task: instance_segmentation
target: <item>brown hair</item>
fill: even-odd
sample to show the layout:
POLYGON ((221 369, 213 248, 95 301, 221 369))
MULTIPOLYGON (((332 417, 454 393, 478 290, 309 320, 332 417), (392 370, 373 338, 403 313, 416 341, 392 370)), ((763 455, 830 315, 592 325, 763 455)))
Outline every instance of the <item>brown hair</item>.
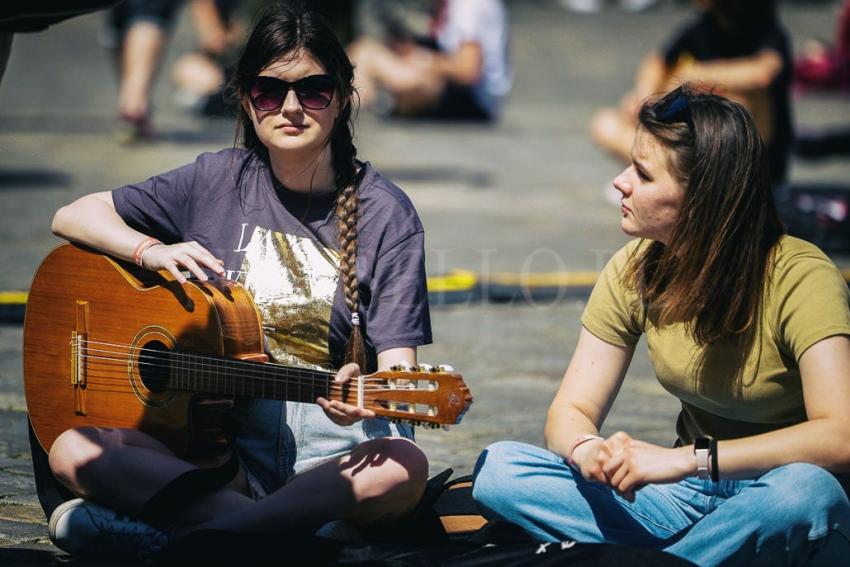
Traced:
MULTIPOLYGON (((328 23, 321 15, 299 2, 270 4, 253 29, 238 64, 230 89, 238 100, 247 100, 251 84, 260 71, 275 60, 307 53, 318 61, 335 81, 340 110, 329 139, 336 187, 338 192, 336 210, 339 222, 340 273, 346 304, 351 314, 352 331, 346 347, 344 362, 355 362, 366 373, 367 362, 358 311, 359 307, 358 279, 356 274, 358 201, 357 184, 356 148, 353 142, 352 113, 353 99, 356 94, 353 84, 353 67, 344 49, 328 23)), ((238 132, 245 147, 268 163, 268 150, 257 137, 250 114, 239 104, 238 132)))
POLYGON ((645 103, 639 114, 639 128, 648 133, 668 151, 670 173, 685 191, 678 217, 666 244, 654 241, 639 250, 625 275, 647 308, 647 316, 658 325, 685 322, 695 341, 702 346, 730 338, 739 344, 748 340, 756 328, 766 285, 770 273, 771 251, 784 230, 774 204, 766 150, 748 111, 739 104, 717 95, 697 91, 685 84, 658 100, 645 103))

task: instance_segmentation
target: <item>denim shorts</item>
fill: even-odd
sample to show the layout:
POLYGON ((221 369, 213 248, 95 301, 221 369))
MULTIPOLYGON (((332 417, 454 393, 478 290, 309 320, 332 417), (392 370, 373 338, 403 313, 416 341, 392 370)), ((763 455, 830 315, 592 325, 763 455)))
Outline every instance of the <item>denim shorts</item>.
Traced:
POLYGON ((260 498, 278 489, 294 476, 313 468, 331 459, 347 454, 359 444, 372 439, 393 436, 413 439, 413 429, 405 424, 393 424, 383 419, 363 420, 351 426, 338 426, 328 418, 319 405, 258 399, 238 399, 233 416, 238 429, 231 443, 239 456, 255 498, 260 498))

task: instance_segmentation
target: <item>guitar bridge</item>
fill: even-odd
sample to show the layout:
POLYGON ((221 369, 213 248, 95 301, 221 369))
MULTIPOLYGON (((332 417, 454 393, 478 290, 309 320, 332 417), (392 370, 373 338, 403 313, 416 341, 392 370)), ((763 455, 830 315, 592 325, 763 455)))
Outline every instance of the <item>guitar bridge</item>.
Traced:
POLYGON ((76 319, 78 329, 71 332, 71 383, 74 389, 75 405, 75 415, 87 416, 87 401, 86 397, 87 379, 85 356, 88 322, 88 301, 77 301, 76 319))

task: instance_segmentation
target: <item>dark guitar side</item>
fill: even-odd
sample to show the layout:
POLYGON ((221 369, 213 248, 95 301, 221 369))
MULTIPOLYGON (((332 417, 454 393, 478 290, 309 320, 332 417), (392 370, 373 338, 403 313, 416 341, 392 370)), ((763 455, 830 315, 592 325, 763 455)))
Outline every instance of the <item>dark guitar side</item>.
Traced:
POLYGON ((222 280, 207 282, 191 281, 184 286, 159 274, 143 271, 73 245, 65 244, 53 251, 41 265, 32 284, 26 309, 23 350, 25 393, 29 415, 40 444, 47 452, 60 434, 70 428, 86 426, 135 428, 153 435, 178 454, 185 454, 194 441, 190 426, 193 393, 166 391, 153 392, 141 383, 137 364, 103 361, 95 365, 89 358, 77 385, 73 385, 72 336, 74 331, 84 332, 92 346, 86 350, 91 358, 97 348, 123 350, 125 359, 132 346, 158 341, 169 347, 198 353, 264 361, 262 328, 256 307, 246 290, 237 284, 222 280), (122 346, 98 346, 99 342, 122 346))

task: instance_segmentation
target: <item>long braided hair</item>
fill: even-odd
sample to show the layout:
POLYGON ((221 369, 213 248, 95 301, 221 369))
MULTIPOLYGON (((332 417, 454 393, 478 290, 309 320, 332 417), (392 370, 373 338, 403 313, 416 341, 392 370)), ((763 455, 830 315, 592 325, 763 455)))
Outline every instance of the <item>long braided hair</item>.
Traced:
MULTIPOLYGON (((306 53, 312 56, 335 81, 339 112, 329 139, 337 198, 335 212, 338 219, 339 233, 340 274, 346 305, 350 311, 352 330, 345 350, 344 363, 356 362, 365 373, 367 364, 365 346, 359 318, 359 285, 356 269, 358 241, 357 225, 358 215, 358 181, 355 159, 357 150, 353 142, 352 115, 352 102, 355 92, 353 85, 353 67, 344 49, 325 19, 302 2, 276 2, 269 5, 253 29, 240 59, 230 89, 240 101, 248 100, 248 93, 252 82, 261 70, 273 62, 306 53)), ((250 114, 239 103, 237 135, 243 145, 268 163, 269 159, 268 150, 256 134, 250 114)))

